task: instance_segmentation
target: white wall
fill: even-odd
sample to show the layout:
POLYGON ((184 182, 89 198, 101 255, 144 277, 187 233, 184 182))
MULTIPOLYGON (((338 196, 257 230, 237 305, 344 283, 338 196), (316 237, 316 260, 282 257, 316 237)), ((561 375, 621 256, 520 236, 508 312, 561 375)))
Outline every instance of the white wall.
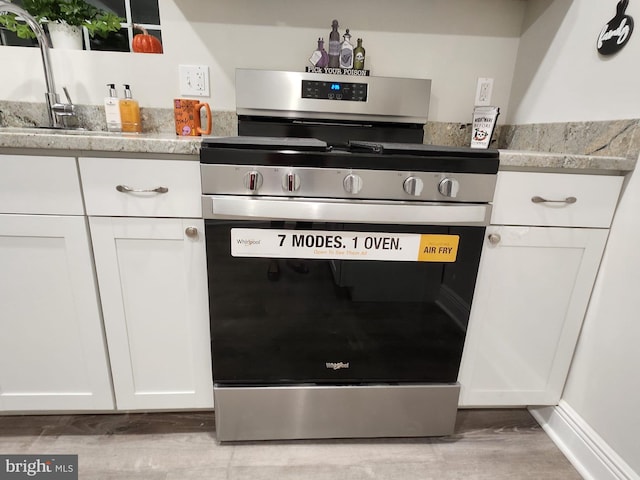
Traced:
MULTIPOLYGON (((170 107, 172 98, 178 95, 178 64, 204 64, 211 68, 211 107, 217 110, 235 110, 234 71, 236 67, 303 71, 320 35, 328 40, 332 18, 339 19, 341 32, 350 27, 353 39, 362 38, 367 54, 366 65, 373 75, 432 78, 432 99, 429 118, 434 121, 470 122, 477 77, 495 77, 493 103, 501 107, 505 118, 526 0, 386 0, 238 0, 159 0, 165 55, 88 52, 51 51, 58 86, 67 85, 75 103, 101 104, 106 92, 105 83, 131 83, 134 94, 144 107, 170 107)), ((38 50, 17 47, 0 47, 0 64, 12 66, 0 70, 0 100, 41 101, 44 90, 38 50)))
MULTIPOLYGON (((614 15, 617 1, 585 0, 539 1, 528 4, 512 93, 510 123, 532 123, 640 118, 640 34, 637 30, 625 48, 611 59, 600 59, 596 51, 596 39, 602 27, 614 15)), ((563 398, 635 471, 640 473, 640 443, 635 435, 640 429, 640 375, 637 370, 640 363, 640 256, 637 249, 640 244, 640 223, 637 218, 640 207, 640 175, 637 171, 626 188, 615 217, 606 250, 586 318, 563 398)), ((640 22, 640 3, 631 1, 627 13, 640 22)))
MULTIPOLYGON (((637 30, 624 49, 613 57, 600 57, 596 49, 596 40, 602 28, 616 13, 617 0, 533 0, 528 2, 514 79, 507 122, 513 124, 630 119, 640 117, 640 43, 640 34, 637 30)), ((627 13, 640 22, 640 2, 630 2, 627 13)))
POLYGON ((640 428, 640 344, 640 256, 637 249, 640 244, 640 223, 637 218, 640 207, 640 172, 636 171, 631 178, 617 210, 576 353, 572 365, 567 385, 562 397, 640 476, 640 442, 636 436, 640 428))

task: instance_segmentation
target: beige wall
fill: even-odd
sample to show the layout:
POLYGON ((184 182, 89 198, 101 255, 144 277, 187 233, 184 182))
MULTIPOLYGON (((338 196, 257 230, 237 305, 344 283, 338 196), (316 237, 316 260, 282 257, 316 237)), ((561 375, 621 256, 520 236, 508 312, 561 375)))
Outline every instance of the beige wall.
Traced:
MULTIPOLYGON (((638 31, 633 35, 625 48, 615 56, 601 58, 596 51, 596 41, 601 30, 616 12, 616 1, 586 0, 533 0, 528 2, 509 105, 509 123, 517 124, 640 118, 640 42, 638 31)), ((640 17, 640 4, 631 1, 626 13, 638 21, 640 17)))
MULTIPOLYGON (((67 85, 76 103, 101 104, 106 92, 105 83, 129 83, 142 106, 170 108, 172 97, 178 96, 178 64, 200 64, 209 66, 211 75, 211 106, 218 110, 235 110, 233 70, 237 67, 294 70, 303 70, 319 36, 327 39, 333 17, 341 22, 340 32, 349 27, 354 39, 363 37, 367 55, 367 66, 374 75, 429 78, 433 80, 430 119, 437 121, 470 122, 477 77, 495 77, 494 103, 502 108, 505 118, 526 1, 522 0, 352 0, 347 2, 335 0, 164 0, 160 0, 165 55, 126 54, 111 52, 85 52, 51 51, 58 86, 67 85)), ((11 66, 0 71, 0 99, 41 102, 44 83, 37 49, 0 46, 0 63, 11 66)))

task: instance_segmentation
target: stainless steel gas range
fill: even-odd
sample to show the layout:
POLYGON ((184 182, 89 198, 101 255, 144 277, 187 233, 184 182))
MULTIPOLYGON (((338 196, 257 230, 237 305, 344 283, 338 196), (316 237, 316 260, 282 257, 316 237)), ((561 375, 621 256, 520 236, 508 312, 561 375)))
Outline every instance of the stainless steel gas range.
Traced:
POLYGON ((410 83, 428 96, 429 81, 384 79, 386 104, 376 78, 328 78, 324 75, 242 71, 237 72, 239 130, 244 136, 203 139, 201 165, 208 263, 217 440, 223 441, 276 439, 450 435, 455 423, 459 390, 457 379, 485 228, 489 220, 498 164, 497 151, 422 145, 422 126, 427 119, 412 108, 396 109, 397 105, 409 105, 410 83), (271 91, 269 79, 283 79, 278 102, 267 106, 256 90, 271 91), (254 96, 254 106, 243 99, 254 96))

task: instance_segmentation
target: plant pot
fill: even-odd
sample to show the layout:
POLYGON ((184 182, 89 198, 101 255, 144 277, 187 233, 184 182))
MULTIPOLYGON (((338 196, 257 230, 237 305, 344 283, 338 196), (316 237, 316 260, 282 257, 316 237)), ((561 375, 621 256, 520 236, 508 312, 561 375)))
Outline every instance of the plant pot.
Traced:
POLYGON ((60 49, 66 49, 83 50, 82 27, 78 26, 72 26, 65 23, 53 22, 48 23, 48 28, 53 48, 60 49))

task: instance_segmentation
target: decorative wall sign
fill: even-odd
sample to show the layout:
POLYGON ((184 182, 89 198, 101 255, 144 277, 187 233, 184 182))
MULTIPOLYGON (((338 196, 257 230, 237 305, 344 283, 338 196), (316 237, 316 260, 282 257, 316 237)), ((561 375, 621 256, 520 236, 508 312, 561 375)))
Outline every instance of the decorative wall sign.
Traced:
POLYGON ((629 0, 620 0, 617 5, 617 14, 604 26, 599 35, 597 43, 597 49, 600 54, 605 55, 610 55, 616 53, 624 47, 628 41, 633 31, 634 23, 631 16, 625 15, 625 11, 629 3, 629 0))
POLYGON ((361 76, 370 76, 370 70, 358 69, 349 69, 326 67, 311 67, 307 66, 304 70, 308 73, 316 73, 344 75, 361 76))

